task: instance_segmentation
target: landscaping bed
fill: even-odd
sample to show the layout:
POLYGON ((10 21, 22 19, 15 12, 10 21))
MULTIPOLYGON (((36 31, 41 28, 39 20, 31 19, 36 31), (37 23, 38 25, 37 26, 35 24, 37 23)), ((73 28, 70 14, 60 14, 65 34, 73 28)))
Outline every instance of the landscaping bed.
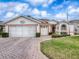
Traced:
POLYGON ((51 59, 79 59, 79 36, 66 36, 68 37, 54 38, 51 40, 45 41, 41 43, 41 51, 47 56, 51 59))
POLYGON ((53 38, 57 38, 69 36, 71 35, 65 35, 61 34, 63 35, 56 34, 52 34, 51 37, 53 38))

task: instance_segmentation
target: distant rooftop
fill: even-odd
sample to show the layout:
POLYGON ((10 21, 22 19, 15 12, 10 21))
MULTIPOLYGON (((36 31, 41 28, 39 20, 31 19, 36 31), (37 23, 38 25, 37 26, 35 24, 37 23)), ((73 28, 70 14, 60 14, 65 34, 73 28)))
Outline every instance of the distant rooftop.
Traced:
POLYGON ((3 21, 0 21, 0 25, 3 25, 3 21))
POLYGON ((79 24, 79 20, 71 20, 70 23, 75 23, 79 24))

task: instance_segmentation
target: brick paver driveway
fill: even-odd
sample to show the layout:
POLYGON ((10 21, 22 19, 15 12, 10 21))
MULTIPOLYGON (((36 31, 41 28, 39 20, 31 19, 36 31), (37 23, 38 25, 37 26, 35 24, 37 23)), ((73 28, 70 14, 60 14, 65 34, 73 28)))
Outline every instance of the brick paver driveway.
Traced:
POLYGON ((49 59, 47 57, 40 52, 40 43, 41 39, 37 38, 0 38, 0 59, 49 59))

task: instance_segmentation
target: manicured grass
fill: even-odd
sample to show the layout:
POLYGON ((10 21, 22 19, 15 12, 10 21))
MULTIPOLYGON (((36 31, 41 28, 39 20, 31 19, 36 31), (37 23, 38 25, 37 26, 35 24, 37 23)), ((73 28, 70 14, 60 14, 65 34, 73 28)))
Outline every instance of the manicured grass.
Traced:
POLYGON ((57 38, 43 42, 41 44, 41 51, 51 59, 79 59, 79 36, 71 36, 73 37, 69 37, 57 38))

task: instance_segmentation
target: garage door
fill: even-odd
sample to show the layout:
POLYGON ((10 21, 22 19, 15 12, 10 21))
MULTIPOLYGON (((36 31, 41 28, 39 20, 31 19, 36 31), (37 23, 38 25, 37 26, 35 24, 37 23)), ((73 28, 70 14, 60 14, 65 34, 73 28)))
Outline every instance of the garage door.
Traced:
POLYGON ((48 35, 48 27, 46 26, 47 27, 42 27, 41 30, 41 35, 48 35))
POLYGON ((12 37, 35 37, 36 30, 36 26, 10 26, 9 29, 9 36, 12 37))

